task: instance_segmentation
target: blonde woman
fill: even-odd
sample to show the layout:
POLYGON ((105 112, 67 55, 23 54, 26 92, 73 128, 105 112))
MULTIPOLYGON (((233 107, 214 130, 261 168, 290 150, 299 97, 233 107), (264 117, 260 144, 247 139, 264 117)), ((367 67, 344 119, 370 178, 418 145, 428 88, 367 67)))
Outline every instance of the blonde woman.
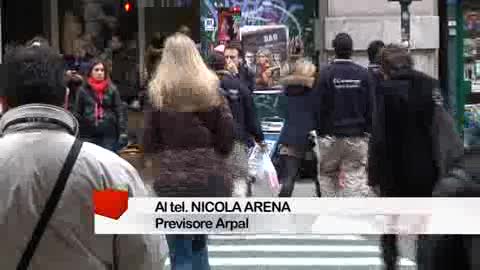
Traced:
MULTIPOLYGON (((208 69, 191 39, 186 35, 178 33, 167 38, 161 60, 149 84, 149 92, 150 108, 145 111, 145 125, 144 142, 147 159, 154 170, 152 174, 154 178, 153 188, 158 196, 167 197, 230 197, 232 192, 232 177, 227 165, 227 159, 233 149, 234 135, 234 121, 227 103, 220 95, 218 76, 208 69)), ((170 236, 166 237, 169 245, 172 269, 209 269, 208 256, 205 236, 180 235, 170 236)))
POLYGON ((273 72, 276 68, 274 62, 273 56, 270 50, 266 49, 261 49, 256 53, 257 74, 256 85, 261 88, 267 88, 272 86, 274 82, 273 81, 273 72))

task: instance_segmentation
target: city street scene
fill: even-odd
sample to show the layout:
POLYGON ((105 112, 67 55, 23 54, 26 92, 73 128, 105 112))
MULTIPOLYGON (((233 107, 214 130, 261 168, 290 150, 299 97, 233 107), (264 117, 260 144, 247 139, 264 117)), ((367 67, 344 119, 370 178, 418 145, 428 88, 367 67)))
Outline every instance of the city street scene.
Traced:
MULTIPOLYGON (((182 234, 111 234, 95 234, 95 215, 115 209, 127 210, 129 198, 155 197, 166 198, 233 198, 237 201, 247 198, 277 200, 305 197, 317 199, 334 198, 343 203, 346 198, 409 198, 480 197, 480 0, 44 0, 28 1, 0 0, 0 63, 0 232, 3 238, 0 247, 0 270, 168 270, 314 270, 480 270, 480 237, 459 231, 448 235, 422 235, 419 231, 408 234, 359 235, 353 232, 342 236, 299 233, 308 226, 340 226, 341 218, 324 225, 319 218, 290 220, 292 233, 278 234, 182 234), (100 209, 98 191, 111 196, 101 202, 105 209, 100 209)), ((461 222, 450 217, 442 211, 452 229, 461 222)), ((275 219, 267 217, 260 225, 271 229, 275 219)), ((104 216, 114 223, 120 216, 104 216)))

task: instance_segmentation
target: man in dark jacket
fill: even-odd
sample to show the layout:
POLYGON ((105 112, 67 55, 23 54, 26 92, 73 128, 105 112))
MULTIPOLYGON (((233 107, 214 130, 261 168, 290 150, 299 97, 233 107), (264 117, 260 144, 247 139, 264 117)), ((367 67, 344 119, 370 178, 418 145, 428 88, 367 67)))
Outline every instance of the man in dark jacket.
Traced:
POLYGON ((211 64, 212 68, 217 72, 221 80, 220 84, 222 93, 228 100, 235 122, 235 147, 231 157, 231 162, 234 169, 234 186, 233 195, 239 197, 243 197, 247 195, 248 175, 248 145, 252 137, 258 144, 263 144, 264 136, 259 121, 257 117, 253 99, 245 85, 241 83, 240 79, 236 77, 226 69, 227 62, 222 54, 217 53, 212 55, 211 64))
POLYGON ((241 44, 233 43, 227 45, 225 49, 224 53, 227 63, 227 70, 231 72, 235 77, 239 78, 242 83, 246 86, 251 94, 255 89, 255 75, 246 65, 242 63, 241 59, 243 58, 243 53, 241 48, 241 44))
MULTIPOLYGON (((381 57, 382 70, 386 80, 379 84, 381 91, 377 92, 381 98, 376 101, 372 136, 370 140, 369 165, 368 171, 369 183, 383 197, 431 197, 438 179, 447 177, 461 167, 460 161, 463 155, 463 145, 455 129, 454 121, 448 113, 444 110, 441 92, 438 87, 438 82, 429 76, 413 69, 413 62, 407 50, 396 45, 389 45, 383 51, 381 57)), ((384 261, 387 270, 395 270, 398 257, 397 239, 396 235, 383 235, 381 241, 384 261)), ((418 252, 418 258, 419 266, 427 257, 422 252, 418 252)))
POLYGON ((380 40, 375 40, 370 43, 368 49, 367 48, 368 57, 369 61, 368 70, 370 74, 378 78, 382 75, 381 74, 380 57, 379 56, 380 52, 385 46, 384 42, 380 40))
POLYGON ((370 196, 371 192, 367 184, 367 177, 365 171, 368 141, 368 134, 371 128, 372 107, 371 102, 371 86, 368 71, 351 60, 353 49, 353 41, 347 33, 339 33, 333 41, 336 57, 332 64, 320 71, 320 76, 315 90, 317 95, 316 100, 320 102, 316 107, 318 111, 316 123, 319 140, 320 170, 319 177, 322 196, 348 197, 365 196, 370 196))

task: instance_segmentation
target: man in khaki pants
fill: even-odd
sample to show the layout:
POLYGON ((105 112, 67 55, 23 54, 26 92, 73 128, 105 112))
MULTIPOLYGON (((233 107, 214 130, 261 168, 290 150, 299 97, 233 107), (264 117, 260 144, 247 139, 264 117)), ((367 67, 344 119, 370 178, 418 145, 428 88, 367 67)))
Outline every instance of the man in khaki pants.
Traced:
POLYGON ((372 119, 372 90, 367 69, 355 63, 351 59, 353 48, 353 41, 347 33, 339 33, 332 44, 335 49, 336 57, 332 63, 322 70, 316 86, 317 114, 316 120, 319 150, 319 181, 322 196, 331 197, 365 197, 373 194, 367 184, 366 165, 369 135, 372 119))

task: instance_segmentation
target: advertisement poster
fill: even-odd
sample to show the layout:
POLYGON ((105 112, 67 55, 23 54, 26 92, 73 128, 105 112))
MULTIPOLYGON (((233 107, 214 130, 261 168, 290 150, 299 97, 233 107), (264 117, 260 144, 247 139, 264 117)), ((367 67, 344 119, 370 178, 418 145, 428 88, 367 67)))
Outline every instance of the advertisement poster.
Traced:
POLYGON ((288 59, 288 30, 286 26, 258 26, 256 27, 245 27, 241 29, 241 36, 243 48, 245 55, 246 64, 256 75, 256 90, 269 89, 278 87, 281 69, 288 59))
POLYGON ((317 5, 317 0, 205 0, 200 2, 200 13, 202 24, 201 34, 202 50, 202 54, 206 57, 212 52, 215 47, 229 39, 232 36, 224 33, 235 31, 238 23, 242 29, 247 26, 281 26, 286 27, 288 34, 289 52, 298 54, 303 53, 308 57, 315 58, 315 43, 313 30, 314 28, 313 22, 316 15, 317 5), (235 18, 234 31, 229 25, 231 22, 224 23, 221 14, 226 9, 233 9, 237 9, 242 16, 235 18))

